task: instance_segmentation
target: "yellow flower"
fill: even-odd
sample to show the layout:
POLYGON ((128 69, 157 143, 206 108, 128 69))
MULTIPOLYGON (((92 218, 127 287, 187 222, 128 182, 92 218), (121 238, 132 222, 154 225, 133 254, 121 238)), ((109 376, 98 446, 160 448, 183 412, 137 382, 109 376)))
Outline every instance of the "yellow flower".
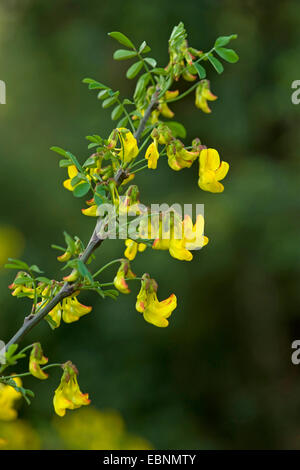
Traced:
POLYGON ((209 238, 203 235, 204 231, 204 218, 201 214, 197 214, 196 222, 194 226, 192 220, 190 216, 185 216, 183 223, 184 236, 185 244, 185 248, 188 250, 197 250, 208 244, 209 238))
POLYGON ((48 314, 56 324, 56 328, 60 326, 62 317, 65 323, 70 323, 79 320, 83 316, 89 313, 92 309, 92 307, 81 304, 77 299, 78 293, 72 296, 73 297, 68 297, 64 299, 61 303, 57 304, 48 314))
POLYGON ((92 310, 92 306, 86 306, 82 304, 77 300, 76 296, 72 297, 69 297, 65 298, 62 302, 62 317, 65 323, 71 323, 75 321, 79 320, 79 318, 87 314, 92 310))
POLYGON ((119 132, 119 137, 121 145, 121 149, 119 153, 120 158, 123 162, 128 163, 134 159, 137 156, 138 152, 138 148, 137 141, 131 132, 127 129, 122 127, 117 129, 119 132))
POLYGON ((219 193, 223 191, 224 187, 219 181, 223 179, 227 175, 229 168, 229 164, 225 161, 220 162, 220 158, 217 150, 209 148, 210 149, 203 149, 200 154, 199 161, 199 177, 198 184, 201 189, 214 193, 219 193))
POLYGON ((69 361, 62 366, 64 372, 59 386, 56 390, 54 395, 53 402, 54 407, 56 414, 62 417, 66 414, 66 409, 76 409, 84 405, 89 405, 90 402, 88 394, 84 394, 80 391, 77 379, 78 372, 75 366, 69 361))
POLYGON ((156 293, 157 289, 157 285, 154 279, 150 279, 148 274, 144 274, 142 282, 140 291, 137 297, 136 306, 137 311, 143 314, 145 320, 150 323, 158 327, 167 327, 169 323, 167 318, 169 318, 173 311, 177 306, 177 299, 175 294, 171 294, 168 298, 162 301, 158 301, 157 295, 156 293))
POLYGON ((122 261, 120 266, 114 279, 114 285, 121 293, 126 294, 130 293, 130 290, 126 281, 126 278, 133 279, 137 276, 133 272, 130 268, 129 261, 124 259, 122 261))
POLYGON ((157 162, 160 156, 158 151, 157 144, 156 140, 154 140, 148 147, 146 151, 145 157, 148 161, 148 168, 151 169, 156 169, 157 167, 157 162))
POLYGON ((48 358, 47 358, 43 355, 43 351, 40 343, 34 343, 31 351, 29 363, 29 370, 32 375, 37 378, 43 380, 48 378, 48 374, 43 371, 40 366, 45 364, 48 362, 48 358))
POLYGON ((127 247, 124 252, 125 257, 129 259, 131 261, 135 258, 138 251, 141 252, 142 252, 146 249, 147 245, 143 243, 138 243, 133 240, 129 239, 128 238, 125 242, 126 247, 127 247))
POLYGON ((18 297, 19 295, 23 297, 25 296, 31 299, 35 298, 34 297, 34 288, 32 287, 28 287, 27 284, 29 285, 33 285, 33 283, 31 279, 27 273, 22 271, 19 271, 13 283, 8 286, 9 289, 12 290, 12 296, 16 296, 18 297), (25 280, 24 283, 20 284, 17 282, 18 278, 27 278, 28 282, 28 284, 25 280))
MULTIPOLYGON (((72 191, 78 186, 81 184, 84 184, 84 182, 82 181, 72 186, 71 182, 74 177, 77 176, 78 172, 78 171, 75 165, 69 165, 67 169, 69 178, 63 182, 63 186, 70 191, 72 191)), ((89 175, 88 178, 90 179, 89 175)))
POLYGON ((218 97, 211 93, 210 89, 209 82, 208 80, 202 80, 198 86, 197 85, 195 96, 195 105, 199 108, 204 112, 210 114, 211 110, 208 105, 207 101, 213 101, 217 99, 217 98, 218 97))
POLYGON ((168 250, 171 256, 179 260, 190 261, 193 259, 193 255, 190 250, 200 249, 208 243, 208 237, 203 236, 204 226, 204 220, 203 216, 199 214, 194 227, 190 217, 186 216, 183 222, 177 222, 168 230, 163 232, 160 237, 155 239, 151 248, 158 250, 168 250))
POLYGON ((168 118, 170 119, 174 117, 174 112, 170 109, 168 105, 165 101, 176 97, 179 94, 179 90, 176 90, 172 91, 167 91, 164 96, 164 99, 159 103, 158 108, 159 112, 166 118, 168 118))
POLYGON ((81 211, 84 215, 88 216, 97 217, 97 208, 98 208, 96 204, 94 204, 88 208, 84 209, 81 209, 81 211))
POLYGON ((134 185, 130 185, 125 194, 120 197, 117 193, 117 197, 115 201, 115 206, 117 207, 119 215, 129 214, 130 215, 138 215, 141 213, 141 209, 139 195, 139 191, 138 186, 134 185))
POLYGON ((185 149, 183 144, 179 140, 175 140, 172 144, 167 145, 167 149, 168 163, 173 170, 178 171, 184 168, 190 168, 195 159, 199 156, 199 152, 195 151, 189 151, 185 149))
POLYGON ((48 316, 49 315, 56 325, 55 328, 59 327, 61 322, 62 312, 62 308, 61 303, 59 303, 49 312, 48 316))
MULTIPOLYGON (((17 418, 17 412, 14 408, 15 401, 21 398, 21 393, 16 391, 12 386, 6 385, 0 383, 0 420, 9 421, 13 420, 17 418)), ((17 386, 19 387, 23 384, 20 378, 17 377, 13 379, 17 386)))

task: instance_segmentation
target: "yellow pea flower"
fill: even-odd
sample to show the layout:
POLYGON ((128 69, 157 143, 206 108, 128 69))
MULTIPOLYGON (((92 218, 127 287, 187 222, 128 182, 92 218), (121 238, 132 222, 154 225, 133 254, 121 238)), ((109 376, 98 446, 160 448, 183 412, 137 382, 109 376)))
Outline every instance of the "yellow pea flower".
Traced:
POLYGON ((76 367, 69 361, 62 366, 64 372, 63 373, 59 387, 56 390, 54 395, 53 402, 54 408, 57 415, 63 417, 66 413, 66 408, 71 410, 76 409, 84 405, 89 405, 90 402, 88 394, 84 394, 80 391, 77 379, 78 372, 76 367))
POLYGON ((167 319, 169 318, 173 311, 177 306, 177 299, 175 294, 171 294, 168 298, 162 301, 158 301, 157 294, 156 295, 157 288, 157 284, 154 279, 150 279, 148 274, 144 274, 142 282, 140 291, 137 297, 136 306, 136 310, 140 313, 142 313, 145 320, 146 321, 158 327, 167 327, 169 323, 167 319))
POLYGON ((12 284, 9 285, 8 288, 13 291, 11 292, 12 296, 16 296, 17 297, 20 295, 25 296, 31 299, 35 298, 34 297, 34 288, 32 287, 27 287, 26 282, 24 284, 20 284, 16 282, 20 277, 25 278, 27 278, 29 282, 29 286, 30 284, 32 285, 33 284, 30 279, 29 275, 25 272, 21 271, 20 270, 17 274, 15 279, 12 284))
POLYGON ((97 208, 98 208, 96 204, 93 204, 93 205, 85 209, 81 209, 82 214, 86 215, 87 216, 97 217, 97 208))
MULTIPOLYGON (((13 420, 17 418, 17 412, 14 408, 15 401, 21 398, 21 393, 16 391, 12 386, 6 385, 0 383, 0 420, 9 421, 13 420)), ((17 377, 13 379, 17 386, 21 387, 22 383, 20 378, 17 377)))
POLYGON ((125 279, 128 278, 133 280, 136 276, 132 271, 130 268, 129 261, 124 259, 122 261, 120 266, 114 279, 114 285, 121 293, 126 294, 130 293, 130 290, 127 283, 125 279))
POLYGON ((56 324, 56 328, 60 326, 61 320, 62 318, 65 323, 71 323, 79 320, 83 316, 89 313, 92 309, 92 307, 81 304, 77 299, 78 293, 72 296, 73 297, 68 297, 64 299, 61 303, 57 304, 48 314, 56 324))
POLYGON ((55 328, 57 328, 60 326, 62 315, 62 308, 61 303, 59 303, 50 311, 48 315, 49 315, 56 325, 55 328))
MULTIPOLYGON (((69 178, 63 182, 63 186, 68 190, 70 191, 74 191, 75 187, 80 186, 78 185, 85 183, 82 181, 78 183, 74 186, 71 185, 71 182, 74 177, 77 176, 78 172, 78 171, 75 165, 71 165, 67 167, 67 169, 69 178)), ((88 178, 90 179, 89 175, 88 178)))
POLYGON ((167 150, 168 164, 173 170, 178 171, 184 168, 190 168, 194 161, 199 156, 199 152, 195 151, 189 151, 185 149, 183 145, 179 140, 175 140, 175 141, 167 146, 167 150))
POLYGON ((75 321, 79 320, 79 318, 87 314, 92 310, 92 306, 86 306, 82 304, 78 301, 76 296, 72 296, 74 297, 69 297, 65 298, 62 302, 62 317, 65 323, 71 323, 75 321))
POLYGON ((129 239, 128 238, 125 242, 126 248, 124 252, 125 257, 129 259, 131 261, 135 258, 138 251, 141 252, 145 251, 145 250, 147 247, 147 245, 143 243, 138 243, 133 240, 129 239))
POLYGON ((146 151, 145 158, 146 159, 148 160, 148 168, 151 169, 156 169, 157 167, 157 162, 159 158, 160 155, 159 154, 157 146, 157 142, 155 139, 148 147, 146 151))
POLYGON ((158 105, 158 109, 161 114, 166 118, 168 118, 170 119, 174 117, 174 112, 170 109, 168 105, 165 101, 166 100, 174 98, 179 95, 179 90, 175 90, 173 91, 167 91, 164 96, 164 99, 160 101, 160 102, 158 105))
POLYGON ((209 241, 208 237, 203 235, 204 231, 204 217, 199 213, 197 216, 195 225, 193 227, 193 223, 191 217, 187 215, 183 221, 184 238, 185 242, 185 248, 189 250, 196 250, 206 246, 209 241))
POLYGON ((48 374, 43 371, 40 366, 45 364, 48 362, 48 358, 47 358, 43 355, 43 351, 40 343, 34 343, 30 354, 29 365, 29 370, 31 374, 35 377, 39 379, 44 380, 48 378, 48 374))
POLYGON ((200 108, 203 112, 207 113, 211 113, 211 110, 208 105, 207 101, 213 101, 217 99, 217 96, 212 93, 211 94, 209 82, 208 80, 202 80, 198 86, 197 86, 195 94, 195 103, 196 107, 200 108))
POLYGON ((117 193, 117 197, 114 205, 118 208, 118 213, 122 215, 126 214, 133 215, 138 215, 141 213, 140 198, 139 190, 137 185, 130 185, 125 194, 121 198, 117 193))
POLYGON ((119 132, 119 137, 121 145, 121 149, 119 153, 119 156, 123 162, 128 163, 132 161, 138 154, 138 148, 137 141, 131 132, 127 129, 122 127, 117 129, 119 132), (125 132, 120 132, 120 131, 124 131, 125 132))
POLYGON ((63 182, 63 186, 70 191, 73 191, 74 189, 75 188, 71 185, 71 181, 78 173, 78 171, 75 165, 71 165, 67 167, 67 168, 69 179, 68 179, 63 182))
POLYGON ((152 248, 158 250, 169 250, 170 255, 175 258, 182 261, 190 261, 193 259, 193 255, 190 250, 200 249, 208 243, 208 237, 203 236, 204 226, 204 219, 202 215, 198 215, 194 227, 190 217, 186 216, 184 220, 171 228, 171 230, 167 231, 153 242, 152 248))
POLYGON ((199 161, 199 175, 198 184, 201 189, 207 191, 214 193, 219 193, 224 191, 224 187, 219 181, 225 178, 228 172, 229 168, 229 164, 224 161, 220 162, 219 153, 214 149, 208 148, 210 149, 203 149, 200 154, 199 161))

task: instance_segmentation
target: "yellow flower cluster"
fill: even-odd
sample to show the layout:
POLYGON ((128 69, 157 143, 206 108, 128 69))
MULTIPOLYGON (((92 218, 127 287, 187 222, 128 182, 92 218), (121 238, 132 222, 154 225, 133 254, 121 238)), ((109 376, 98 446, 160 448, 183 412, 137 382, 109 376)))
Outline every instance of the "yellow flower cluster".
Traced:
MULTIPOLYGON (((21 398, 21 393, 17 391, 10 385, 5 385, 0 383, 0 420, 9 421, 13 420, 17 418, 17 412, 14 407, 16 401, 21 398)), ((23 384, 20 378, 17 377, 13 379, 16 384, 19 387, 23 384)))
POLYGON ((141 288, 137 297, 136 306, 137 311, 143 314, 144 319, 148 322, 158 327, 167 327, 169 323, 167 319, 169 318, 173 311, 177 306, 177 299, 175 294, 171 294, 168 298, 160 302, 157 297, 157 284, 154 279, 150 279, 149 274, 143 274, 141 288))
POLYGON ((87 314, 92 310, 92 306, 86 306, 80 303, 77 299, 78 292, 73 295, 73 296, 65 298, 52 309, 49 313, 49 315, 52 319, 56 325, 56 327, 60 327, 61 319, 66 323, 70 323, 74 322, 78 320, 83 316, 87 314))
POLYGON ((63 375, 59 386, 56 390, 54 395, 53 402, 54 408, 57 415, 61 417, 65 415, 67 409, 73 410, 78 408, 84 405, 90 405, 90 400, 88 394, 84 394, 80 391, 77 379, 78 372, 75 366, 69 361, 63 365, 63 375))
POLYGON ((43 371, 40 366, 43 365, 47 364, 48 360, 43 354, 42 348, 40 344, 41 343, 34 343, 31 351, 29 363, 29 370, 31 374, 35 377, 39 379, 44 380, 48 378, 48 374, 43 371))

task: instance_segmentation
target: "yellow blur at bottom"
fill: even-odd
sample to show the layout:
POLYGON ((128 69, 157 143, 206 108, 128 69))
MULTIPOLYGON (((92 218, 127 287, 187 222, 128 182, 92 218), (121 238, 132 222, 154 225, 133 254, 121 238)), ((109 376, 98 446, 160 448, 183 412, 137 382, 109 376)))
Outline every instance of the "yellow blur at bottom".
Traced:
POLYGON ((0 225, 0 269, 3 267, 9 257, 14 258, 18 258, 22 254, 24 247, 24 239, 22 233, 15 228, 11 226, 4 226, 0 225))
POLYGON ((92 407, 79 409, 68 415, 62 419, 56 418, 53 423, 55 428, 68 449, 99 450, 145 450, 152 449, 151 444, 146 440, 140 437, 127 432, 124 421, 120 414, 113 410, 100 411, 92 407))
POLYGON ((40 440, 38 435, 36 431, 26 422, 19 419, 14 421, 8 422, 4 422, 0 421, 0 450, 40 450, 40 440))

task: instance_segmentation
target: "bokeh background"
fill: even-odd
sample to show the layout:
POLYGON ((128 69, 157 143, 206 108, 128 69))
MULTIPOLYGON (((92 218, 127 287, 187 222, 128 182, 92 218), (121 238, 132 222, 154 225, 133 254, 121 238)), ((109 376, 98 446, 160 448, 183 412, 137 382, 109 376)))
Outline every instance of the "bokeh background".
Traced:
MULTIPOLYGON (((41 339, 46 355, 54 362, 70 359, 79 367, 81 390, 90 393, 94 407, 69 413, 65 420, 53 417, 52 396, 60 375, 54 370, 49 381, 26 380, 25 385, 36 392, 31 408, 24 403, 19 412, 20 420, 10 424, 6 431, 11 437, 13 448, 88 448, 95 437, 93 448, 219 449, 280 448, 300 448, 300 368, 291 363, 291 341, 300 338, 300 291, 299 286, 300 252, 299 107, 291 103, 291 82, 300 78, 300 5, 299 1, 175 0, 171 1, 108 0, 2 0, 0 7, 0 78, 7 83, 7 104, 0 106, 1 169, 0 174, 1 213, 0 230, 0 258, 21 256, 30 263, 36 263, 52 278, 60 276, 60 267, 50 243, 63 244, 63 229, 87 241, 95 221, 80 215, 82 204, 62 187, 66 170, 58 168, 58 157, 49 150, 50 146, 57 145, 70 150, 83 162, 89 154, 84 136, 95 133, 105 136, 111 131, 110 112, 102 109, 100 103, 81 81, 85 76, 98 79, 127 96, 132 93, 133 83, 123 78, 129 62, 114 62, 111 57, 117 45, 106 33, 118 30, 125 33, 137 44, 146 39, 161 66, 167 63, 167 40, 173 26, 182 20, 188 30, 190 44, 207 51, 217 36, 234 33, 240 35, 233 45, 241 57, 236 65, 227 65, 221 77, 210 68, 211 90, 220 98, 212 104, 213 113, 206 115, 194 107, 194 96, 171 106, 188 130, 188 141, 197 136, 206 144, 219 150, 221 157, 232 165, 222 194, 203 193, 197 186, 197 167, 175 173, 160 159, 158 171, 141 173, 137 181, 142 186, 142 202, 204 203, 209 245, 188 264, 174 259, 165 252, 147 250, 138 257, 134 265, 136 272, 149 272, 158 280, 160 299, 175 291, 179 301, 168 328, 159 329, 147 324, 135 310, 136 285, 131 295, 118 300, 102 300, 96 295, 81 295, 82 302, 93 306, 93 312, 76 323, 62 326, 53 333, 44 321, 26 339, 24 345, 41 339)), ((22 321, 29 308, 28 300, 11 298, 7 285, 13 280, 13 272, 0 269, 0 338, 7 341, 22 321)), ((99 266, 124 248, 121 243, 110 241, 96 253, 99 266)), ((108 281, 114 277, 114 269, 105 273, 108 281)))

